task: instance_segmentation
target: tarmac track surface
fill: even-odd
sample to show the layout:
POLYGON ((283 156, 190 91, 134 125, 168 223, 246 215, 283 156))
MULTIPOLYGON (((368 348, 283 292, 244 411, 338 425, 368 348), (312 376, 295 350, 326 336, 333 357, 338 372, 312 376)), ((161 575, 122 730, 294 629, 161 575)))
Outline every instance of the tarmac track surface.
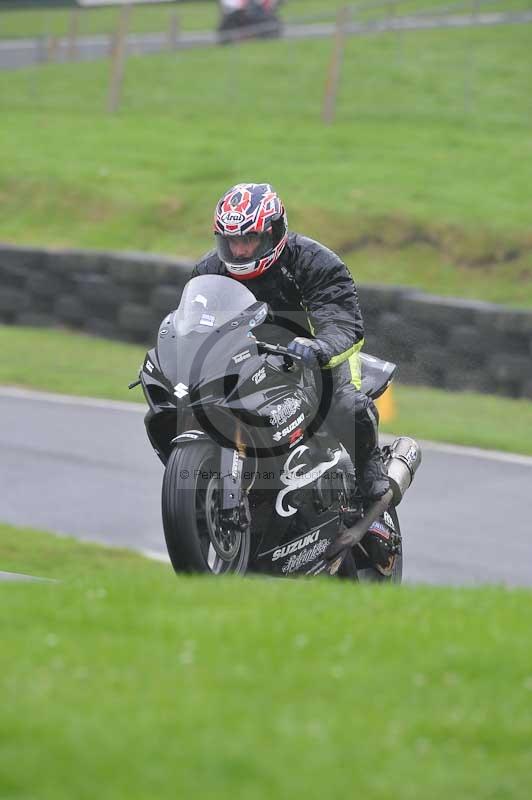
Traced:
MULTIPOLYGON (((143 426, 143 405, 73 398, 0 387, 0 521, 73 535, 78 538, 137 549, 164 558, 166 552, 160 516, 160 491, 163 469, 148 443, 143 426)), ((423 461, 414 483, 399 508, 405 551, 404 581, 453 584, 503 583, 509 585, 532 585, 532 458, 426 443, 423 447, 423 461)))

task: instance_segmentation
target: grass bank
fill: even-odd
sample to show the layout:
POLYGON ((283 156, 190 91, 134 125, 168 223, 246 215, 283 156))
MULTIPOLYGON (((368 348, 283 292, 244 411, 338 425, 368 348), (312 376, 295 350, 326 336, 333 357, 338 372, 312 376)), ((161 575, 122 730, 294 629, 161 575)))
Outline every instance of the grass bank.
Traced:
MULTIPOLYGON (((115 342, 70 332, 0 326, 0 350, 4 354, 0 366, 0 384, 21 386, 68 394, 143 402, 140 388, 128 392, 127 384, 135 379, 146 351, 143 347, 115 342)), ((395 419, 381 425, 381 430, 427 439, 532 455, 532 402, 470 393, 453 393, 427 388, 400 386, 400 377, 393 390, 396 406, 395 419), (512 419, 512 426, 500 426, 500 419, 512 419)))
MULTIPOLYGON (((179 30, 183 32, 194 30, 214 30, 220 18, 219 5, 215 0, 200 3, 184 0, 176 5, 142 6, 133 9, 130 19, 130 30, 135 33, 164 31, 169 29, 171 18, 177 14, 179 30)), ((1 34, 2 38, 53 36, 68 36, 72 23, 71 9, 49 7, 5 11, 0 9, 1 34)), ((282 4, 279 12, 282 19, 287 23, 298 23, 305 16, 310 21, 333 21, 338 8, 344 5, 343 0, 330 0, 325 7, 323 0, 291 0, 282 4)), ((108 34, 115 30, 118 24, 120 13, 116 7, 106 8, 82 8, 76 19, 77 35, 108 34)), ((393 6, 392 14, 409 14, 443 6, 442 0, 403 0, 393 6)), ((390 8, 382 3, 371 9, 371 4, 365 4, 356 14, 356 20, 381 18, 390 15, 390 8)), ((530 0, 490 0, 490 10, 519 10, 532 7, 530 0)))
POLYGON ((532 241, 530 233, 532 167, 529 77, 532 66, 532 25, 450 31, 445 30, 349 39, 346 45, 335 125, 325 127, 321 121, 322 90, 330 53, 330 41, 280 41, 128 59, 121 113, 111 118, 104 112, 108 81, 108 63, 61 65, 0 73, 1 146, 0 193, 3 209, 0 238, 10 242, 149 250, 196 257, 210 246, 210 217, 217 198, 228 185, 243 179, 271 180, 286 200, 291 227, 321 239, 342 253, 360 281, 402 282, 441 294, 463 295, 523 306, 532 306, 532 241), (35 130, 39 130, 39 148, 35 147, 35 130))
POLYGON ((528 640, 532 595, 526 590, 356 586, 334 581, 284 581, 175 579, 169 568, 128 554, 29 531, 0 526, 0 568, 59 578, 56 584, 0 584, 2 640, 0 663, 3 687, 0 786, 2 796, 15 799, 37 796, 45 800, 140 798, 187 796, 220 800, 236 798, 351 797, 355 791, 370 800, 409 800, 419 797, 529 800, 532 723, 532 677, 528 640))

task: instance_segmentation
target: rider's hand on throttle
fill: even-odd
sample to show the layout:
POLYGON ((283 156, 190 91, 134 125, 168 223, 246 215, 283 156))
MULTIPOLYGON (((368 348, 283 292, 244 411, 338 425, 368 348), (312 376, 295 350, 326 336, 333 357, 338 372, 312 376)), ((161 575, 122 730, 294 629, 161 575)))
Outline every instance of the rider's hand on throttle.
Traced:
POLYGON ((322 352, 321 344, 318 340, 302 337, 297 337, 289 343, 287 349, 290 352, 301 357, 306 365, 311 366, 315 366, 317 363, 322 352))

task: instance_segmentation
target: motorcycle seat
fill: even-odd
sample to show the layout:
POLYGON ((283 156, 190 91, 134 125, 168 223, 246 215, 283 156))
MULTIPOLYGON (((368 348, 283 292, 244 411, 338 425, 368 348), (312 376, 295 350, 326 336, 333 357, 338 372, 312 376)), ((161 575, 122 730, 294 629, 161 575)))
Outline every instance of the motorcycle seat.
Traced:
POLYGON ((380 397, 384 392, 392 380, 397 367, 395 363, 382 360, 374 356, 365 353, 361 353, 361 374, 362 378, 361 387, 362 392, 373 399, 380 397))

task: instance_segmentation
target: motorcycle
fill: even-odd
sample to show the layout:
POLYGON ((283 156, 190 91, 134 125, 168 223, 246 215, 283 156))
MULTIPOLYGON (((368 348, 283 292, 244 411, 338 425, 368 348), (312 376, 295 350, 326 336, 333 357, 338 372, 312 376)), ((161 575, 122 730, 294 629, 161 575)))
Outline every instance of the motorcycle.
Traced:
POLYGON ((277 11, 278 3, 274 0, 228 0, 221 0, 221 17, 218 27, 219 43, 224 44, 252 38, 276 38, 282 34, 282 22, 277 11))
MULTIPOLYGON (((267 304, 257 300, 246 286, 222 275, 202 275, 187 282, 177 309, 165 316, 159 328, 156 346, 147 352, 137 381, 129 387, 141 384, 148 407, 145 423, 148 439, 165 468, 162 486, 162 519, 168 553, 176 573, 256 573, 279 577, 326 574, 358 580, 401 582, 402 570, 402 537, 396 509, 421 462, 421 450, 414 440, 402 436, 383 450, 391 487, 384 499, 368 507, 353 480, 354 468, 344 447, 327 428, 327 413, 333 391, 329 372, 305 366, 300 358, 267 336, 271 316, 267 304)), ((374 399, 383 393, 393 378, 397 365, 362 354, 362 390, 374 399)))

